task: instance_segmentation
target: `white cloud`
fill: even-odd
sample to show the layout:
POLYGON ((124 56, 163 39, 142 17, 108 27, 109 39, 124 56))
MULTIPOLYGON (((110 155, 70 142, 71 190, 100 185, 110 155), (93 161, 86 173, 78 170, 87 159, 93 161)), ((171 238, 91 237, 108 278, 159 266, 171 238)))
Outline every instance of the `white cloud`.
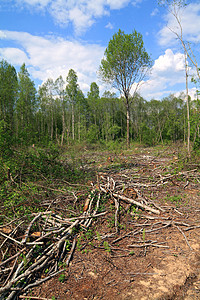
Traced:
MULTIPOLYGON (((197 98, 197 92, 196 88, 192 88, 188 90, 188 93, 192 100, 196 100, 197 98)), ((186 96, 185 91, 177 91, 178 92, 174 93, 174 96, 177 97, 177 98, 182 96, 182 99, 186 101, 186 96), (182 93, 184 92, 184 94, 182 93)))
POLYGON ((20 48, 0 48, 0 57, 5 59, 16 66, 20 66, 24 62, 26 63, 29 71, 33 78, 43 81, 50 77, 54 79, 62 75, 65 79, 70 68, 74 69, 78 75, 80 87, 83 88, 83 92, 85 92, 87 87, 89 88, 90 83, 93 81, 97 81, 96 74, 105 49, 99 45, 91 44, 83 44, 79 42, 66 40, 62 38, 34 36, 25 32, 5 31, 0 31, 0 38, 15 42, 19 45, 20 43, 20 48))
POLYGON ((175 55, 171 49, 167 49, 164 55, 159 56, 159 58, 155 60, 155 62, 153 68, 153 72, 157 74, 157 75, 165 73, 169 74, 170 73, 176 73, 180 71, 184 71, 184 54, 180 53, 176 53, 175 55))
MULTIPOLYGON (((67 26, 71 22, 73 25, 77 34, 81 33, 91 26, 97 19, 105 15, 109 15, 110 10, 120 9, 128 5, 132 0, 14 0, 18 7, 23 8, 30 8, 32 12, 33 9, 47 11, 51 14, 56 23, 62 26, 67 26)), ((137 4, 144 0, 135 0, 132 4, 137 4)))
MULTIPOLYGON (((181 25, 183 29, 183 33, 184 39, 190 42, 199 42, 200 40, 200 3, 191 3, 180 11, 180 15, 181 25)), ((176 36, 170 29, 178 33, 180 33, 180 29, 174 17, 171 13, 168 13, 165 17, 166 22, 166 26, 165 26, 160 30, 159 35, 159 41, 160 45, 167 46, 168 46, 172 45, 176 43, 176 36)))
POLYGON ((156 8, 152 11, 151 16, 153 17, 159 14, 159 10, 160 9, 156 8))
POLYGON ((10 63, 14 65, 18 64, 21 65, 25 62, 26 64, 29 63, 29 60, 25 53, 21 50, 17 48, 0 48, 0 59, 6 59, 10 63))
POLYGON ((160 99, 167 96, 171 93, 173 93, 177 90, 176 85, 181 85, 182 90, 186 89, 185 88, 185 82, 184 59, 184 55, 178 52, 174 54, 171 49, 167 49, 164 55, 159 56, 155 61, 150 74, 149 79, 142 84, 139 91, 144 98, 149 100, 153 98, 160 99))
MULTIPOLYGON (((102 0, 103 3, 104 1, 104 5, 108 5, 110 8, 111 9, 120 9, 124 7, 130 3, 130 0, 102 0)), ((88 1, 92 1, 94 0, 90 0, 88 1)))
POLYGON ((112 23, 111 25, 110 21, 105 27, 105 28, 110 29, 112 30, 114 27, 112 23))
POLYGON ((132 3, 133 6, 137 6, 143 2, 143 0, 133 0, 132 3))
MULTIPOLYGON (((100 90, 103 91, 106 87, 101 86, 97 79, 96 73, 98 69, 105 50, 104 47, 94 44, 88 44, 52 36, 45 37, 35 36, 25 32, 7 31, 3 29, 0 33, 0 38, 18 45, 14 48, 0 48, 0 59, 4 58, 10 63, 17 67, 22 65, 23 62, 25 62, 31 75, 34 80, 38 79, 45 82, 48 77, 55 79, 62 75, 65 80, 70 68, 74 69, 77 73, 80 86, 84 93, 88 91, 91 82, 96 81, 100 86, 100 90)), ((174 52, 170 49, 167 49, 164 54, 159 56, 155 61, 148 80, 143 83, 140 89, 140 92, 143 97, 148 100, 152 98, 159 99, 177 91, 176 84, 178 84, 178 91, 185 87, 184 55, 179 52, 174 52)))

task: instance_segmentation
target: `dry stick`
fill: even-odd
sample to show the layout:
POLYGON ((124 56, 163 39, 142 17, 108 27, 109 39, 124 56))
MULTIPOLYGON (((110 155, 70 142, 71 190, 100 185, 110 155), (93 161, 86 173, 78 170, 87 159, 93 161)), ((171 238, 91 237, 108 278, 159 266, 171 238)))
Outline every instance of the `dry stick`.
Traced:
MULTIPOLYGON (((21 264, 18 267, 13 277, 9 283, 3 288, 0 288, 0 292, 5 292, 9 290, 13 284, 14 284, 21 279, 31 275, 32 274, 37 271, 44 267, 48 261, 49 261, 53 254, 53 252, 58 248, 59 250, 61 246, 66 238, 66 235, 71 233, 72 230, 74 226, 76 226, 79 222, 79 220, 76 220, 72 225, 61 233, 65 235, 54 245, 53 244, 53 249, 52 249, 49 251, 36 262, 32 265, 22 274, 18 276, 18 274, 22 267, 24 263, 22 260, 21 264)), ((71 254, 68 259, 68 263, 70 260, 72 255, 75 248, 75 243, 74 241, 72 249, 71 254)), ((17 291, 13 291, 10 295, 8 299, 12 299, 14 296, 16 292, 17 291)), ((33 247, 26 256, 26 260, 29 257, 34 248, 35 247, 33 247)), ((37 241, 42 239, 40 238, 37 241)), ((28 227, 31 228, 31 226, 28 227)))
POLYGON ((58 267, 58 262, 59 260, 59 262, 63 260, 65 253, 67 243, 66 239, 65 241, 62 249, 60 256, 57 262, 56 261, 56 266, 55 270, 57 271, 58 267))
POLYGON ((113 241, 112 240, 112 244, 113 244, 131 235, 131 234, 135 235, 143 231, 142 230, 141 228, 139 231, 137 230, 132 231, 118 238, 113 241))
POLYGON ((15 290, 16 291, 12 291, 10 295, 5 299, 10 300, 14 299, 14 297, 17 291, 15 290))
POLYGON ((169 246, 167 246, 151 243, 144 243, 146 244, 138 245, 136 244, 128 245, 128 247, 135 248, 139 248, 151 246, 154 247, 165 248, 169 248, 169 246))
POLYGON ((16 257, 15 261, 8 276, 7 276, 6 280, 3 285, 5 286, 10 278, 13 272, 18 260, 18 257, 16 257))
MULTIPOLYGON (((128 237, 129 235, 133 234, 133 236, 137 235, 137 234, 142 232, 143 230, 144 229, 140 229, 138 232, 137 229, 134 233, 134 231, 132 231, 127 234, 123 236, 118 238, 112 242, 112 244, 117 242, 124 238, 128 237)), ((145 233, 149 233, 154 232, 160 230, 169 226, 171 226, 172 223, 170 222, 167 223, 167 221, 164 226, 157 228, 146 230, 145 229, 145 233)))
POLYGON ((0 293, 2 293, 8 291, 11 287, 14 284, 18 281, 22 279, 27 277, 37 271, 38 271, 43 268, 50 259, 51 259, 52 255, 52 250, 48 252, 46 256, 48 257, 43 257, 37 261, 37 262, 32 265, 22 274, 17 277, 16 277, 9 282, 5 287, 0 288, 0 293), (41 261, 41 265, 40 263, 41 261))
MULTIPOLYGON (((24 264, 24 260, 23 259, 19 265, 18 265, 17 269, 14 274, 11 280, 14 280, 18 275, 22 268, 24 264)), ((26 262, 28 260, 35 247, 33 245, 32 249, 29 249, 31 250, 27 253, 26 258, 26 262)))
POLYGON ((26 242, 28 238, 29 233, 33 224, 41 215, 41 213, 38 213, 38 215, 36 215, 32 221, 30 223, 25 233, 25 235, 21 242, 22 244, 26 243, 26 242))
POLYGON ((9 237, 17 232, 17 228, 21 226, 20 225, 25 221, 22 221, 21 223, 16 226, 14 230, 10 233, 8 238, 6 238, 0 246, 0 250, 6 242, 9 238, 9 237))
POLYGON ((0 234, 8 239, 9 239, 18 244, 21 245, 21 242, 20 242, 13 238, 9 236, 8 236, 2 232, 0 230, 0 234))
POLYGON ((144 231, 147 233, 149 233, 157 231, 170 226, 172 225, 172 222, 170 221, 163 224, 165 225, 158 228, 151 229, 144 231))
POLYGON ((192 226, 188 228, 187 228, 183 231, 188 231, 193 229, 200 228, 200 225, 196 226, 192 226))
MULTIPOLYGON (((53 276, 54 276, 60 272, 62 272, 60 271, 58 272, 57 272, 48 276, 48 277, 43 280, 41 280, 28 286, 24 289, 24 291, 29 288, 35 286, 35 284, 37 285, 44 281, 48 280, 49 279, 53 276)), ((69 263, 75 249, 76 243, 76 239, 75 237, 72 245, 71 251, 67 260, 67 265, 69 265, 69 263)), ((60 248, 63 243, 64 239, 65 241, 66 236, 65 236, 61 238, 58 242, 55 247, 58 248, 60 248)), ((69 233, 73 228, 73 227, 77 225, 79 221, 78 220, 73 223, 73 226, 70 226, 70 228, 68 228, 69 233)), ((52 253, 53 248, 52 250, 51 250, 45 255, 47 256, 52 253)), ((49 260, 48 256, 45 262, 44 261, 42 265, 45 265, 47 260, 49 260)), ((33 271, 35 271, 34 269, 33 271)))
MULTIPOLYGON (((131 276, 144 275, 156 275, 159 273, 143 273, 137 272, 139 273, 133 273, 127 274, 131 276)), ((162 275, 161 275, 159 276, 164 276, 162 275)))
POLYGON ((92 193, 95 193, 95 189, 94 186, 91 192, 85 202, 84 209, 83 208, 84 212, 83 214, 86 218, 86 220, 83 225, 84 226, 86 226, 88 222, 87 217, 90 211, 91 211, 91 208, 95 195, 96 194, 92 195, 92 193))
MULTIPOLYGON (((134 204, 145 209, 146 210, 150 211, 156 214, 160 214, 160 211, 152 208, 146 205, 132 199, 124 196, 117 193, 112 193, 113 196, 122 200, 128 202, 132 204, 134 204)), ((107 194, 108 191, 104 188, 101 185, 100 187, 101 191, 102 191, 107 194)))
POLYGON ((119 207, 119 203, 117 199, 115 198, 114 197, 116 211, 115 212, 115 224, 116 234, 118 231, 118 217, 119 207))
POLYGON ((152 208, 146 205, 132 199, 124 196, 117 193, 113 193, 113 196, 118 198, 120 199, 136 205, 143 208, 144 209, 148 211, 152 211, 151 212, 156 214, 160 214, 160 211, 152 208))
POLYGON ((29 289, 41 284, 42 283, 48 280, 62 272, 66 270, 64 269, 62 269, 58 271, 54 273, 53 273, 46 277, 40 280, 38 280, 35 282, 31 284, 30 284, 23 289, 24 292, 28 290, 29 289))
MULTIPOLYGON (((19 220, 23 218, 24 218, 24 216, 22 217, 17 218, 13 220, 8 223, 1 225, 0 224, 0 228, 6 227, 10 225, 18 220, 19 220)), ((20 224, 21 224, 21 223, 20 222, 20 224)))
POLYGON ((94 201, 94 195, 90 200, 88 209, 87 210, 85 213, 86 220, 85 221, 83 225, 83 226, 88 227, 87 225, 89 221, 88 218, 87 218, 90 213, 93 201, 94 201))
POLYGON ((45 300, 52 300, 52 297, 51 299, 47 298, 44 298, 32 296, 25 296, 21 295, 20 297, 19 295, 19 299, 27 299, 31 300, 32 299, 45 300))
MULTIPOLYGON (((97 215, 96 213, 97 213, 99 207, 100 201, 101 193, 99 192, 97 201, 96 208, 92 216, 93 217, 96 217, 103 214, 106 214, 108 212, 101 213, 97 215)), ((91 224, 92 220, 92 218, 91 218, 87 224, 86 228, 87 226, 88 228, 91 224)))
MULTIPOLYGON (((7 287, 5 291, 10 289, 10 288, 12 285, 13 284, 18 281, 18 280, 20 276, 20 274, 18 277, 18 275, 24 264, 24 260, 22 260, 22 261, 19 265, 11 280, 7 285, 6 287, 7 287), (11 281, 11 286, 10 284, 11 281)), ((37 261, 26 270, 25 273, 29 271, 32 267, 33 268, 39 264, 43 259, 43 257, 37 261)), ((28 260, 31 254, 35 247, 34 247, 31 249, 30 250, 26 256, 26 260, 28 260)), ((50 255, 51 254, 49 250, 48 255, 50 255)), ((22 278, 25 277, 27 276, 22 276, 22 278)), ((1 289, 0 287, 0 291, 1 293, 1 289)), ((27 277, 29 275, 28 273, 27 277)))
POLYGON ((69 266, 70 261, 75 250, 76 244, 76 237, 75 235, 72 245, 71 250, 66 262, 66 265, 69 266))
POLYGON ((72 221, 77 220, 82 220, 96 218, 100 216, 102 216, 108 213, 107 212, 107 211, 97 214, 94 214, 95 212, 91 215, 85 216, 76 217, 68 219, 71 221, 74 220, 72 221))
POLYGON ((24 248, 17 253, 11 257, 1 263, 0 262, 0 267, 7 263, 11 261, 15 258, 19 256, 25 249, 26 251, 26 248, 24 248))
POLYGON ((0 271, 0 275, 3 274, 7 273, 12 270, 12 267, 9 267, 0 271))
POLYGON ((187 244, 191 251, 192 250, 193 250, 188 241, 186 236, 182 230, 180 229, 178 225, 176 225, 174 226, 178 228, 177 229, 181 232, 185 239, 187 244))

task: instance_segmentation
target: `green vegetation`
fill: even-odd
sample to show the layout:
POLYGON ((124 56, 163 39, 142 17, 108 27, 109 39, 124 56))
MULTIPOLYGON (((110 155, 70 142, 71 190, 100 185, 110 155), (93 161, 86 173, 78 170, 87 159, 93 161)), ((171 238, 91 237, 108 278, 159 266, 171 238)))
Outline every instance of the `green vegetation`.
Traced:
POLYGON ((124 95, 124 103, 126 110, 127 132, 127 147, 129 148, 130 144, 130 140, 129 136, 130 130, 130 107, 138 88, 138 83, 132 96, 131 94, 131 90, 136 82, 140 83, 144 78, 148 70, 151 66, 151 61, 149 56, 144 47, 143 39, 141 34, 134 30, 132 34, 125 34, 123 31, 119 30, 118 33, 114 34, 112 39, 109 42, 107 49, 105 50, 104 57, 101 62, 100 70, 100 74, 103 80, 110 83, 119 90, 120 94, 124 95))
POLYGON ((65 274, 62 273, 62 275, 61 273, 58 279, 62 284, 64 282, 66 278, 65 274))
MULTIPOLYGON (((34 150, 37 146, 38 161, 42 155, 42 149, 51 147, 55 147, 55 151, 64 146, 72 147, 78 144, 85 148, 100 147, 115 151, 117 148, 119 152, 127 146, 125 142, 127 127, 127 107, 124 105, 125 97, 118 98, 115 94, 106 91, 100 98, 98 85, 94 82, 90 84, 90 90, 85 98, 78 84, 78 78, 74 70, 70 70, 68 75, 66 81, 60 76, 55 81, 48 79, 37 91, 34 84, 31 79, 24 63, 18 74, 13 66, 3 60, 0 64, 0 158, 5 164, 4 160, 11 157, 15 149, 32 147, 34 156, 34 150)), ((183 94, 180 98, 170 95, 160 101, 154 99, 147 101, 136 93, 129 100, 129 134, 130 142, 140 143, 149 146, 179 141, 186 142, 187 138, 187 109, 183 94)), ((190 107, 190 138, 194 151, 199 152, 200 139, 199 130, 199 117, 200 101, 190 99, 189 103, 190 107)))
MULTIPOLYGON (((18 74, 13 66, 4 60, 0 61, 0 203, 4 208, 3 214, 0 215, 0 225, 6 217, 9 220, 45 210, 41 204, 44 199, 54 199, 56 195, 70 191, 70 184, 66 186, 66 182, 73 184, 84 184, 94 177, 96 170, 104 171, 109 161, 98 163, 98 157, 94 163, 94 168, 87 168, 89 163, 81 154, 85 151, 105 150, 112 151, 112 155, 117 157, 124 151, 129 144, 135 148, 142 144, 146 146, 167 145, 173 142, 179 142, 180 146, 178 150, 179 160, 174 169, 177 174, 188 164, 198 167, 200 142, 199 124, 200 101, 189 99, 190 113, 190 139, 193 149, 190 161, 184 151, 187 138, 188 127, 187 118, 187 106, 184 100, 184 96, 177 98, 173 94, 159 101, 155 99, 147 101, 136 92, 130 97, 130 89, 132 84, 143 77, 151 64, 150 58, 144 48, 142 36, 135 31, 129 35, 120 30, 113 37, 109 43, 100 67, 102 78, 113 84, 121 93, 122 97, 118 97, 109 91, 100 96, 98 85, 93 81, 86 97, 78 86, 78 76, 74 70, 70 69, 66 80, 59 76, 55 81, 49 77, 37 90, 34 83, 31 79, 25 64, 22 65, 18 74), (120 58, 125 67, 119 66, 118 56, 120 58), (118 81, 118 75, 122 81, 118 81)), ((109 167, 117 172, 124 168, 132 166, 130 160, 121 160, 116 158, 109 167)), ((104 211, 107 199, 106 195, 97 212, 104 211)), ((84 237, 89 240, 94 233, 87 231, 84 237)), ((132 207, 133 218, 139 217, 138 212, 132 207)), ((68 208, 73 218, 73 204, 69 204, 68 208)), ((114 224, 114 219, 110 219, 108 225, 112 228, 114 224)), ((77 201, 81 212, 83 208, 83 204, 77 201)), ((169 199, 173 202, 178 202, 180 199, 169 199)), ((93 203, 97 202, 96 195, 93 203)), ((154 151, 162 151, 158 149, 154 151)))
POLYGON ((111 249, 108 242, 106 241, 104 241, 103 245, 106 252, 110 253, 111 251, 111 249))

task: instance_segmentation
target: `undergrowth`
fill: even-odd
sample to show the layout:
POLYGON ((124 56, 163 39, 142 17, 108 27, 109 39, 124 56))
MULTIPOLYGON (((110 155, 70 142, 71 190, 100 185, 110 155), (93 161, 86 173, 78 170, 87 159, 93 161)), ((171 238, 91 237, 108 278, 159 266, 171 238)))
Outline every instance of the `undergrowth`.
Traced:
POLYGON ((81 162, 75 163, 74 160, 69 161, 65 154, 65 159, 61 159, 63 154, 62 150, 52 144, 46 149, 32 147, 25 149, 15 149, 12 154, 12 156, 6 157, 0 157, 0 206, 2 206, 2 214, 0 214, 0 224, 6 219, 8 221, 14 218, 18 218, 29 214, 44 210, 44 208, 41 204, 42 200, 48 199, 53 199, 63 189, 67 189, 63 182, 65 181, 73 183, 84 183, 89 179, 91 175, 80 167, 81 162))

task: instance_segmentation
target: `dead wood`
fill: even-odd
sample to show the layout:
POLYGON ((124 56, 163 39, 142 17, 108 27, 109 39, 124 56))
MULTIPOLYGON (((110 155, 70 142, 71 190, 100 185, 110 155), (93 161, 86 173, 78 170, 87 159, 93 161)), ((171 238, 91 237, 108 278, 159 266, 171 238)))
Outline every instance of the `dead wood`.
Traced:
MULTIPOLYGON (((105 215, 108 219, 112 213, 114 227, 109 232, 103 231, 100 235, 99 245, 92 246, 96 249, 103 249, 105 252, 105 246, 102 241, 106 240, 108 249, 106 251, 111 252, 109 263, 116 268, 111 259, 130 256, 130 254, 115 256, 112 255, 114 251, 130 252, 127 248, 136 248, 135 252, 139 251, 145 254, 152 247, 168 249, 170 246, 158 238, 169 228, 175 228, 179 230, 191 251, 192 249, 184 232, 195 229, 200 227, 198 224, 189 224, 181 221, 184 217, 184 210, 181 212, 171 204, 171 206, 161 207, 142 192, 146 189, 155 189, 168 183, 176 185, 176 178, 182 176, 187 182, 183 185, 184 190, 189 185, 192 178, 197 179, 196 173, 197 169, 167 175, 157 174, 161 171, 158 167, 151 171, 156 171, 150 181, 148 177, 138 173, 134 183, 132 177, 124 174, 116 176, 97 176, 97 184, 93 183, 91 189, 83 203, 83 213, 75 212, 75 208, 79 203, 79 199, 77 191, 61 191, 56 188, 49 188, 50 190, 58 192, 62 194, 63 198, 60 196, 49 202, 45 202, 43 206, 48 207, 46 211, 31 215, 31 221, 23 217, 23 226, 19 223, 20 219, 16 219, 0 226, 0 233, 2 241, 1 247, 3 252, 2 259, 0 263, 1 284, 0 291, 2 295, 3 299, 28 298, 23 293, 65 271, 69 266, 76 248, 77 238, 80 234, 80 229, 86 232, 93 222, 106 222, 105 215), (64 212, 62 217, 55 206, 63 200, 61 199, 70 200, 72 204, 70 209, 62 207, 64 212), (119 230, 122 222, 126 222, 125 225, 132 225, 124 230, 119 230), (135 211, 142 213, 139 218, 135 218, 135 211), (102 209, 101 205, 101 201, 105 201, 107 206, 102 209), (113 205, 114 211, 110 212, 108 203, 113 205), (9 234, 3 231, 3 227, 9 227, 9 234), (142 241, 142 234, 144 233, 149 236, 142 241), (126 247, 122 244, 116 245, 117 242, 124 243, 124 239, 126 243, 126 247), (144 248, 144 251, 137 250, 137 248, 144 248), (130 212, 132 207, 134 207, 134 212, 130 212), (183 231, 180 227, 182 226, 186 227, 183 231), (11 255, 6 259, 6 255, 11 255), (64 195, 62 193, 68 194, 68 196, 64 195)), ((151 275, 155 273, 137 272, 130 276, 145 275, 151 275)), ((86 241, 84 245, 88 245, 90 241, 86 241)), ((92 238, 98 243, 98 238, 92 238)), ((31 297, 34 299, 43 299, 36 297, 31 297)))

